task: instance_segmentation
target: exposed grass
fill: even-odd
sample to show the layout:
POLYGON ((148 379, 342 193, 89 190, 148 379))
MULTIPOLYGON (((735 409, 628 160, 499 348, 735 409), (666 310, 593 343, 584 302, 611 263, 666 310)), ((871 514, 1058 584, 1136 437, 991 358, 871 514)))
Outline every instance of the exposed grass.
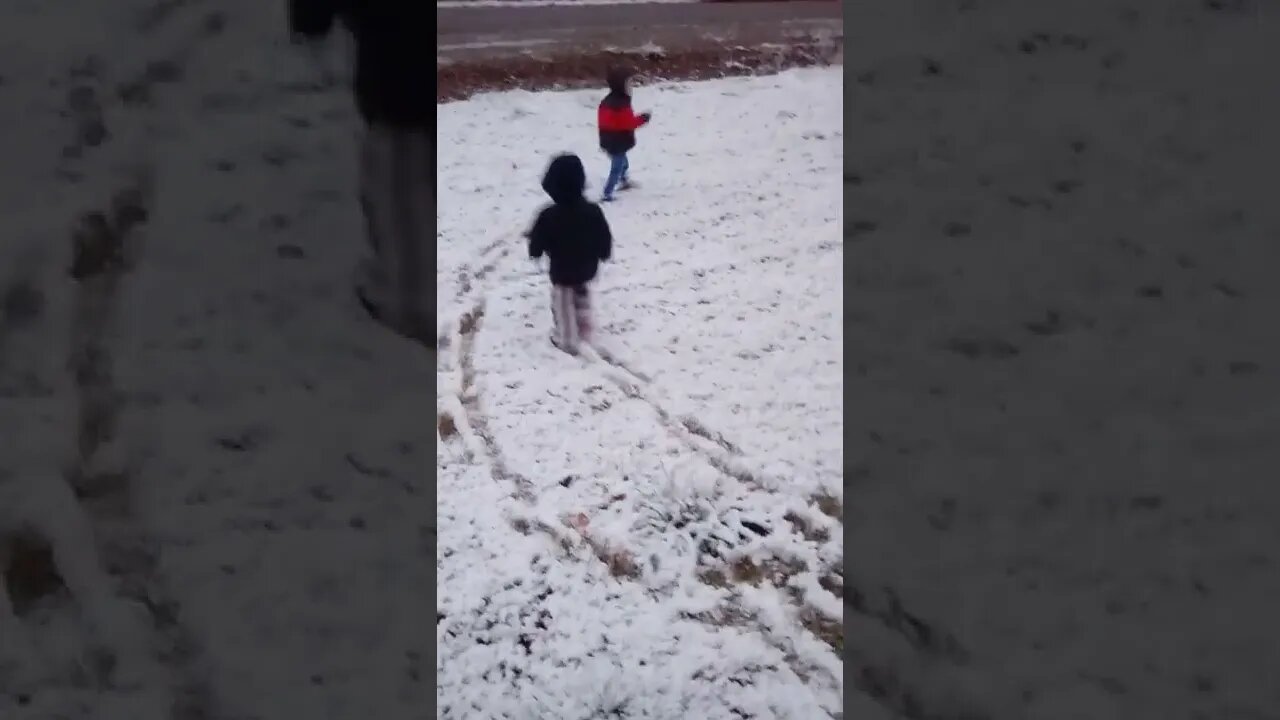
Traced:
POLYGON ((448 413, 439 413, 437 420, 437 429, 441 439, 446 440, 458 435, 459 431, 455 419, 448 413))

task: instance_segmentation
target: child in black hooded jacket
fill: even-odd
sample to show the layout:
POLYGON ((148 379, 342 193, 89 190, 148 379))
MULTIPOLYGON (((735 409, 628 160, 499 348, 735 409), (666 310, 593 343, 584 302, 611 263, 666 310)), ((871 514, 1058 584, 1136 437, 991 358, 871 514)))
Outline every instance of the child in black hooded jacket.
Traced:
POLYGON ((599 263, 611 259, 612 235, 602 209, 584 197, 585 173, 581 160, 574 154, 562 154, 552 160, 542 180, 542 187, 554 202, 540 211, 527 235, 530 258, 538 259, 545 254, 549 259, 553 323, 552 343, 566 352, 576 354, 580 342, 589 342, 592 329, 589 283, 596 277, 599 263))
POLYGON ((356 43, 354 90, 356 105, 365 123, 359 166, 360 201, 364 213, 369 255, 358 267, 354 295, 370 316, 400 334, 434 347, 436 342, 434 281, 434 217, 428 213, 434 205, 435 106, 423 81, 434 53, 422 40, 429 25, 425 12, 405 0, 287 0, 289 29, 302 41, 319 42, 342 26, 351 32, 356 43))

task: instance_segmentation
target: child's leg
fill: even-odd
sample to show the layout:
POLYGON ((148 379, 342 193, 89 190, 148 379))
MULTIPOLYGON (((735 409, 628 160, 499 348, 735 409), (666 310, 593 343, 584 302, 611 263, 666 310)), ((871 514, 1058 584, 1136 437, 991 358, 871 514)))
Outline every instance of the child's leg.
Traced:
POLYGON ((550 293, 552 316, 552 328, 550 337, 553 343, 558 347, 563 344, 565 319, 564 318, 562 297, 563 295, 563 287, 553 284, 550 289, 550 293))
POLYGON ((590 342, 594 325, 592 314, 591 299, 588 286, 584 284, 575 288, 572 295, 573 308, 578 337, 584 342, 590 342))
POLYGON ((398 333, 424 343, 435 342, 435 327, 428 328, 428 321, 434 323, 434 290, 429 282, 428 221, 424 211, 434 190, 434 179, 427 176, 422 162, 435 142, 423 133, 373 125, 367 130, 361 157, 360 197, 372 256, 360 265, 356 293, 372 316, 398 333))
POLYGON ((603 192, 603 198, 608 199, 612 198, 614 190, 624 174, 626 165, 626 158, 625 154, 610 154, 610 171, 603 192))
POLYGON ((578 339, 578 326, 574 309, 574 288, 567 286, 553 285, 551 290, 553 322, 552 343, 566 352, 572 353, 576 352, 578 339))
POLYGON ((631 181, 629 174, 629 159, 624 154, 623 159, 623 165, 621 179, 619 186, 620 189, 625 190, 636 188, 638 186, 631 181))

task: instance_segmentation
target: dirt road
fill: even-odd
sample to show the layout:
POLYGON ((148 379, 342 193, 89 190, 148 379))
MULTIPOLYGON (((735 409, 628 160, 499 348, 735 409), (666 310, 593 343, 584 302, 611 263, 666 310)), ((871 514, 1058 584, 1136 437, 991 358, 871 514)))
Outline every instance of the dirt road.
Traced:
POLYGON ((842 4, 833 1, 813 0, 804 2, 708 4, 694 3, 661 3, 590 5, 490 6, 437 8, 438 63, 525 55, 544 56, 568 49, 585 51, 610 49, 635 50, 643 48, 666 51, 688 49, 708 42, 753 45, 784 42, 795 37, 842 37, 842 4))

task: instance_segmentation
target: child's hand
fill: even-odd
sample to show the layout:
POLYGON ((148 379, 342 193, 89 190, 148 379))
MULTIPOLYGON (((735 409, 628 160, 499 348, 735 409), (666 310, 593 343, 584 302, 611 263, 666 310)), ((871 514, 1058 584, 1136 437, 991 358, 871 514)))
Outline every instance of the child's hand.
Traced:
POLYGON ((646 125, 650 121, 652 116, 651 112, 644 112, 639 115, 639 117, 646 125))

